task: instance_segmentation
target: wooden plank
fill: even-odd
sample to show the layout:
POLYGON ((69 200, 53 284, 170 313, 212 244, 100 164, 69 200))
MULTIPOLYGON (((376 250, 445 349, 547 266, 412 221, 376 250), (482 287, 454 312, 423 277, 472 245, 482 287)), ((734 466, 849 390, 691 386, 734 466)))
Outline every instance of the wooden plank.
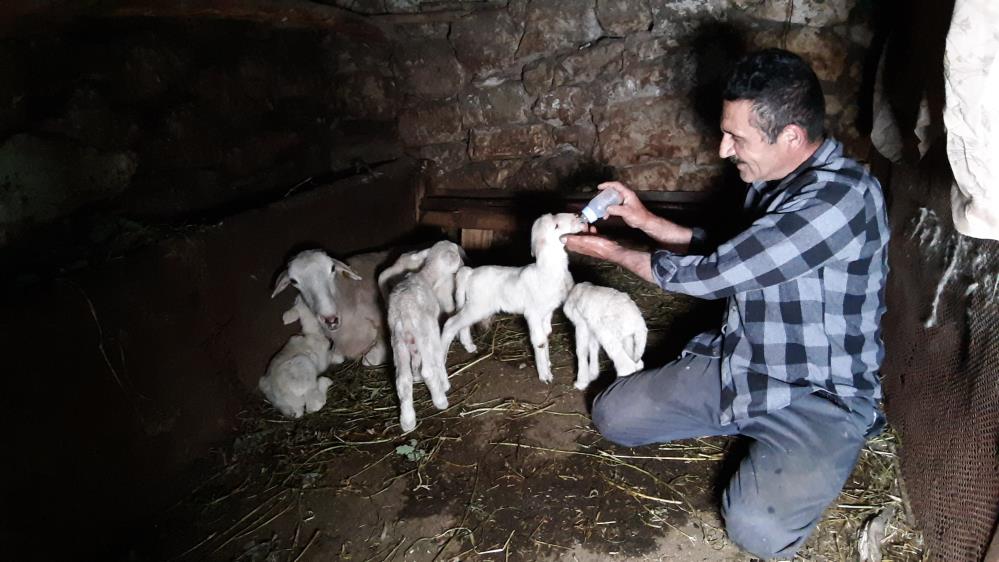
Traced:
POLYGON ((285 28, 310 28, 331 30, 360 39, 371 41, 386 41, 383 30, 366 18, 339 8, 305 0, 123 0, 104 2, 81 2, 77 0, 58 0, 42 3, 25 0, 12 0, 13 4, 0 15, 0 35, 4 36, 52 30, 80 18, 131 18, 199 19, 232 20, 254 22, 285 28))

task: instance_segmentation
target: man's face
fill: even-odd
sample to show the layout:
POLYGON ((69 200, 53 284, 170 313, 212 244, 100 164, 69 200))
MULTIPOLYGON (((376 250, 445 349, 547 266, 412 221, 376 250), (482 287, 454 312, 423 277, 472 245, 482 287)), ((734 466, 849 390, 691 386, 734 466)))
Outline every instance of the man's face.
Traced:
POLYGON ((752 102, 748 100, 724 101, 721 128, 723 135, 719 149, 719 155, 735 163, 742 180, 748 183, 761 180, 766 181, 783 178, 786 173, 788 151, 783 135, 779 135, 776 143, 770 144, 764 132, 755 126, 752 111, 752 102))

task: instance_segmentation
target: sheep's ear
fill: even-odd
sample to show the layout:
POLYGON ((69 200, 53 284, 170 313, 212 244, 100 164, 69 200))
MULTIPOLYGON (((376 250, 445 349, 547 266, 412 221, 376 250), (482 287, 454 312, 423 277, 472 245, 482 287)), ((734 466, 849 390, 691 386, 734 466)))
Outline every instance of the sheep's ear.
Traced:
POLYGON ((347 277, 357 280, 361 280, 363 278, 358 274, 348 265, 342 261, 331 258, 334 265, 334 270, 338 271, 347 277))
POLYGON ((279 276, 275 284, 275 286, 271 296, 272 299, 278 294, 284 290, 290 283, 290 277, 286 268, 279 276))

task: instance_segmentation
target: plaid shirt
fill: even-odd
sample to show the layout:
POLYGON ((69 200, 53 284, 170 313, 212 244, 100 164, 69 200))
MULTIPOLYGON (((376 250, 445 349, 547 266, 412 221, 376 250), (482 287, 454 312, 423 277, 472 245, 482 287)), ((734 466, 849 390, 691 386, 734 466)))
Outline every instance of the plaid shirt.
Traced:
POLYGON ((884 353, 879 322, 885 310, 884 293, 888 265, 886 256, 889 233, 885 204, 879 182, 859 164, 843 156, 841 143, 828 138, 807 161, 781 181, 755 182, 749 186, 744 209, 752 222, 747 228, 709 253, 703 249, 703 231, 696 230, 687 256, 659 250, 652 255, 653 277, 663 289, 708 299, 728 299, 723 327, 695 336, 684 352, 722 358, 721 424, 776 411, 802 396, 817 392, 846 407, 842 398, 860 397, 875 401, 882 397, 878 372, 884 353))

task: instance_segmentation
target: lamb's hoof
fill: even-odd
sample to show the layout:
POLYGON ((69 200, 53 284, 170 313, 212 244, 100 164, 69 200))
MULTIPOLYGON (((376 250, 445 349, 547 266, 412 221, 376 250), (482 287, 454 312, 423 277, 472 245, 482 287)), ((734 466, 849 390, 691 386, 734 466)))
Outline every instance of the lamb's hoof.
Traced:
POLYGON ((588 382, 577 381, 574 385, 574 388, 578 390, 582 391, 587 389, 589 384, 588 382))
POLYGON ((544 383, 547 384, 551 383, 553 381, 553 377, 550 373, 549 375, 539 375, 539 380, 544 383))
POLYGON ((436 398, 433 402, 435 407, 439 410, 443 410, 447 409, 449 405, 446 396, 440 400, 436 400, 436 398))
POLYGON ((473 354, 477 352, 477 346, 473 344, 470 346, 465 346, 465 349, 468 353, 473 354))
POLYGON ((414 430, 416 426, 415 415, 413 418, 400 418, 400 425, 403 433, 408 433, 414 430))

